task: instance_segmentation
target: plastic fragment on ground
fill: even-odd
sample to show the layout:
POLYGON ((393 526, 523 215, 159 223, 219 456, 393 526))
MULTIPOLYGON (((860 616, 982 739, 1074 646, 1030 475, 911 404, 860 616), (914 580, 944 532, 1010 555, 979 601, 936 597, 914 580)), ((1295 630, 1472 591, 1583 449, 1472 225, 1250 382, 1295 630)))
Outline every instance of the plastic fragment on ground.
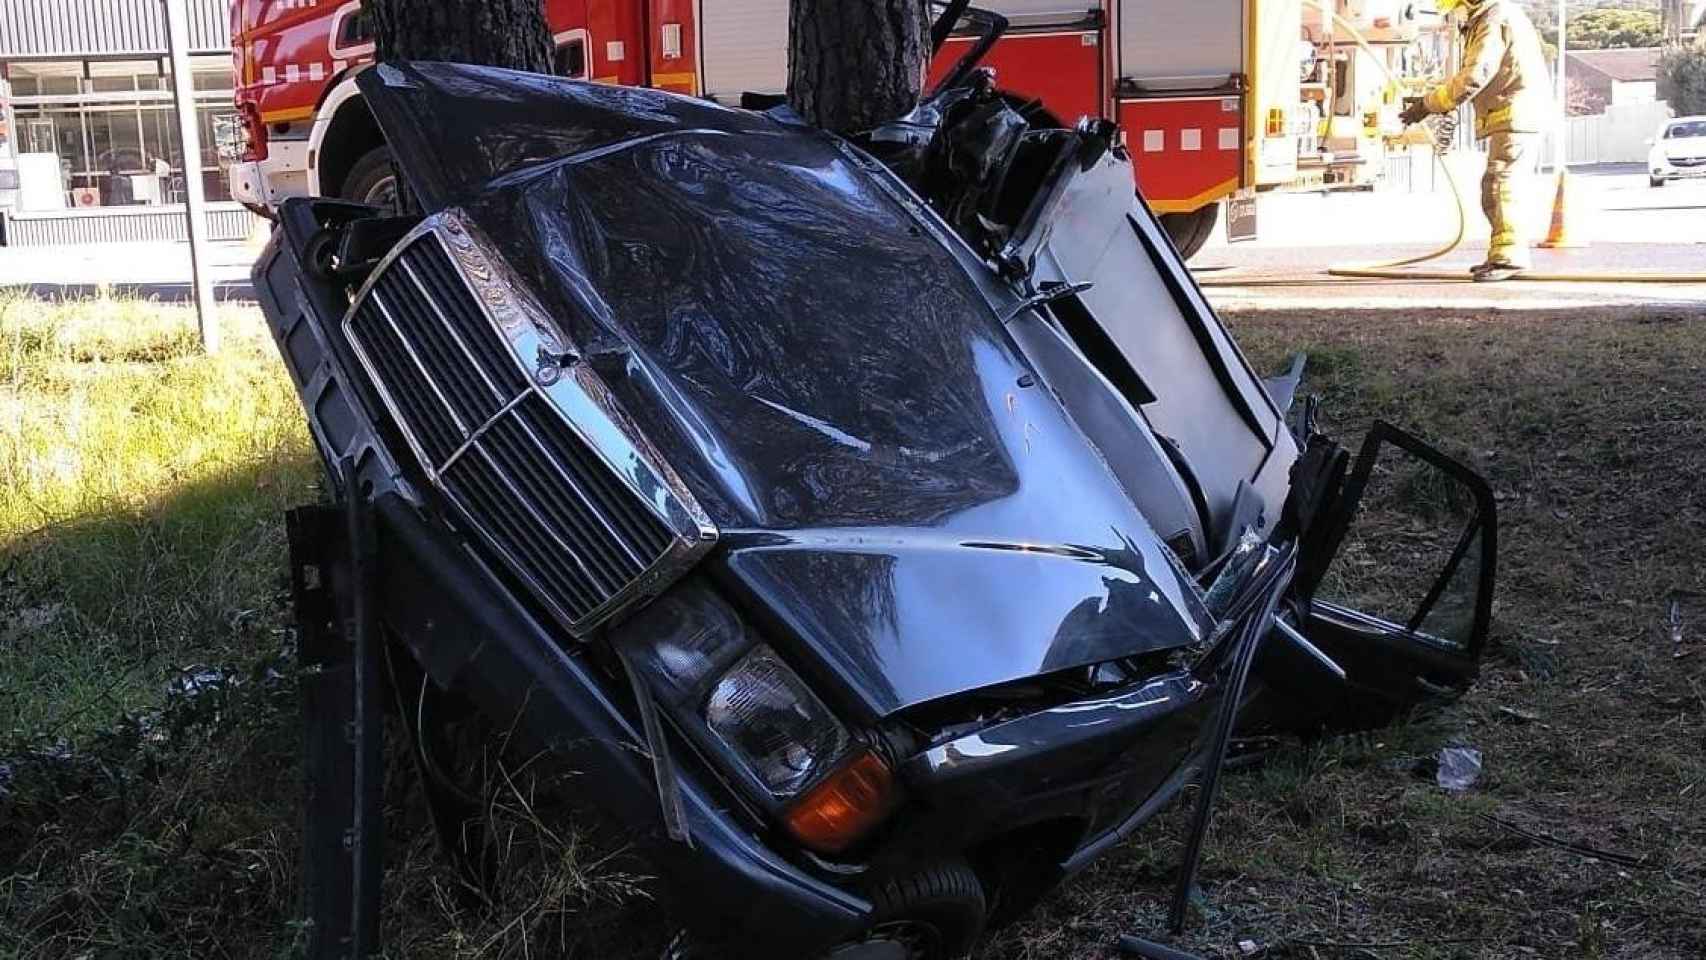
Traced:
POLYGON ((1441 750, 1436 778, 1438 785, 1449 792, 1462 792, 1471 788, 1480 778, 1483 767, 1481 751, 1464 747, 1446 747, 1441 750))

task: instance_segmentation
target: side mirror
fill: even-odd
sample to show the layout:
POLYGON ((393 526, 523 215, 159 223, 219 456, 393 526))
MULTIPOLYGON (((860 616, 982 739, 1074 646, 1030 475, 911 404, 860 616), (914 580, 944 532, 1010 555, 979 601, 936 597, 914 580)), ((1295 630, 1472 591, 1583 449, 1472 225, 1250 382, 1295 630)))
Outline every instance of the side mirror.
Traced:
POLYGON ((1645 139, 1644 144, 1650 147, 1654 145, 1656 141, 1654 137, 1650 137, 1645 139))

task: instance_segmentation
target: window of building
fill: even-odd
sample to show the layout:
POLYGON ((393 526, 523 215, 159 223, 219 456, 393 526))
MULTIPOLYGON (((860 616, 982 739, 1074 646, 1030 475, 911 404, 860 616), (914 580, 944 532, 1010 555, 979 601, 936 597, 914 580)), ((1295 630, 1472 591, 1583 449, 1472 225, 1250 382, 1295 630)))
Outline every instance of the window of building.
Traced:
MULTIPOLYGON (((56 155, 64 205, 85 207, 175 203, 183 200, 186 169, 177 132, 168 62, 161 59, 10 63, 5 68, 11 82, 15 148, 20 153, 56 155)), ((201 154, 190 163, 190 174, 202 177, 209 200, 230 200, 228 183, 217 153, 213 130, 221 117, 231 115, 233 78, 229 58, 209 55, 192 59, 195 108, 201 136, 201 154)), ((45 195, 55 194, 51 183, 45 195)))
POLYGON ((163 89, 161 65, 157 59, 136 61, 97 61, 89 63, 87 87, 89 92, 99 93, 151 92, 163 89))
POLYGON ((90 150, 87 169, 98 175, 136 174, 144 172, 146 161, 152 157, 144 148, 142 136, 141 109, 135 106, 87 107, 82 113, 90 150))
POLYGON ((77 61, 44 61, 38 62, 8 64, 7 71, 14 98, 41 96, 74 96, 82 93, 83 65, 77 61))
MULTIPOLYGON (((230 59, 223 57, 198 57, 191 58, 192 86, 199 98, 205 94, 233 95, 234 76, 230 59)), ((165 61, 160 79, 160 88, 169 93, 172 89, 172 74, 170 62, 165 61)))

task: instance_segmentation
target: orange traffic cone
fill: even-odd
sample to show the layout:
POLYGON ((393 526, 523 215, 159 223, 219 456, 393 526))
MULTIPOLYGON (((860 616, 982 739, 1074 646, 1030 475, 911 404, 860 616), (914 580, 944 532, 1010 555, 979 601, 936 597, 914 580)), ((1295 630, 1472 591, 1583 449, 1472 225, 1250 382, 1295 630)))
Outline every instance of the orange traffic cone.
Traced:
POLYGON ((1584 242, 1571 239, 1567 220, 1568 176, 1567 169, 1561 167, 1558 174, 1558 182, 1549 230, 1545 239, 1537 245, 1542 248, 1553 249, 1575 248, 1586 246, 1584 242))

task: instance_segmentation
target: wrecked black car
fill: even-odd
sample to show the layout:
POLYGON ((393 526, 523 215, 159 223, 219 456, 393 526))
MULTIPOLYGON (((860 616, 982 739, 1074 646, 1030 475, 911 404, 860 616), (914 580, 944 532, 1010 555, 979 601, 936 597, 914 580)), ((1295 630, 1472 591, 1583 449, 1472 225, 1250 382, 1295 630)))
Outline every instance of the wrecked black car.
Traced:
POLYGON ((1271 381, 1256 376, 1141 200, 1116 128, 1036 129, 1001 94, 974 55, 911 116, 851 141, 800 125, 785 110, 738 110, 675 95, 436 62, 379 65, 360 82, 423 215, 313 199, 289 201, 254 279, 340 505, 292 515, 293 566, 311 715, 346 720, 310 744, 310 905, 320 941, 372 946, 378 644, 407 649, 435 688, 458 691, 570 763, 586 799, 650 839, 648 854, 698 943, 738 943, 750 957, 949 957, 1090 862, 1219 765, 1233 730, 1305 732, 1373 725, 1472 682, 1488 626, 1495 554, 1493 500, 1477 476, 1396 428, 1379 426, 1356 459, 1316 430, 1312 402, 1297 398, 1302 363, 1271 381), (1405 554, 1416 602, 1372 615, 1332 601, 1348 588, 1333 558, 1353 545, 1359 567, 1393 560, 1353 527, 1366 490, 1392 476, 1435 494, 1453 528, 1433 566, 1405 554))

